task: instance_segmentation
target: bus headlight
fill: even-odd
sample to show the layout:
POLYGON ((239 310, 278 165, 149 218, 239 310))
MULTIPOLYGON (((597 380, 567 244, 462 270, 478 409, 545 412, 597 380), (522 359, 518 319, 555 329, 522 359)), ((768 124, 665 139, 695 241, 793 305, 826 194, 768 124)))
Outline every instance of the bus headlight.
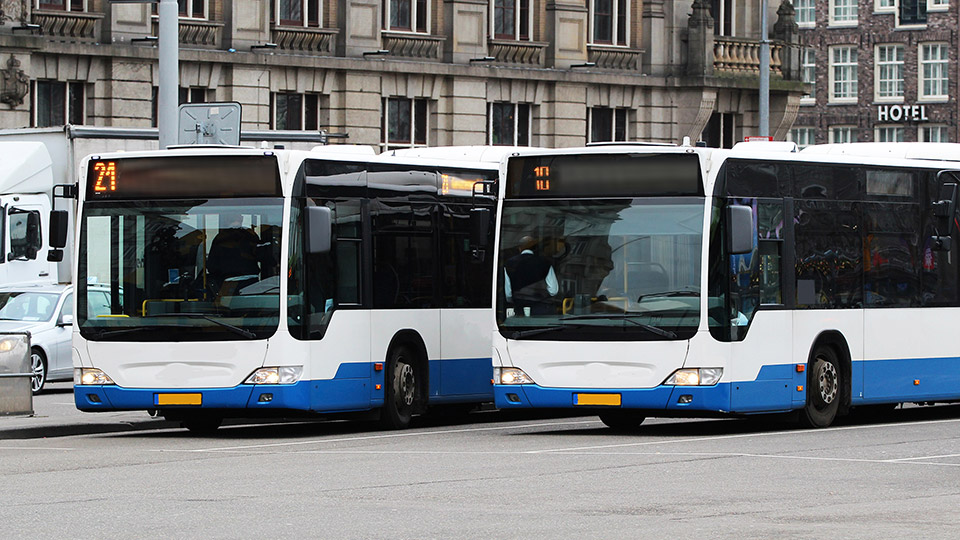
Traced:
POLYGON ((245 384, 293 384, 299 381, 302 374, 302 366, 285 366, 281 367, 277 367, 261 368, 257 370, 246 379, 245 384))
POLYGON ((722 376, 723 368, 686 368, 677 370, 669 377, 665 380, 664 385, 685 386, 709 386, 717 384, 722 376))
POLYGON ((96 368, 74 368, 74 385, 112 385, 116 384, 112 379, 101 370, 96 368))
POLYGON ((531 384, 535 384, 531 377, 530 377, 523 371, 521 369, 509 367, 505 367, 501 368, 494 368, 494 379, 499 384, 508 385, 531 384))

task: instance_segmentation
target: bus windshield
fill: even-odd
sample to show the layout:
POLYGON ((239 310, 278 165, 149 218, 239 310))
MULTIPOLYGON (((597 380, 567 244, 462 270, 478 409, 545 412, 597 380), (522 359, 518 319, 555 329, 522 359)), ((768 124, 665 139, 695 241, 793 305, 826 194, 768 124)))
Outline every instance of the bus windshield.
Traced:
POLYGON ((688 339, 699 326, 701 249, 705 201, 703 197, 661 197, 628 199, 504 201, 501 225, 501 250, 498 269, 497 319, 502 335, 515 339, 535 336, 539 339, 574 340, 581 339, 640 340, 688 339))
POLYGON ((279 265, 283 198, 278 197, 255 198, 87 202, 81 220, 80 256, 77 283, 81 289, 96 286, 110 290, 110 308, 108 314, 87 304, 85 294, 79 294, 76 322, 83 337, 93 340, 160 341, 203 341, 266 338, 276 331, 279 320, 279 265))

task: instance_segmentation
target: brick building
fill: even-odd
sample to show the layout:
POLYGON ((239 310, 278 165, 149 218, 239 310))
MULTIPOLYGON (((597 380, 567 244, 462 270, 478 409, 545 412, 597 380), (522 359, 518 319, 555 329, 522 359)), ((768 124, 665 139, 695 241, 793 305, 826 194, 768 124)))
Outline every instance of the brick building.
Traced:
MULTIPOLYGON (((349 134, 349 142, 389 147, 462 144, 516 144, 568 146, 607 140, 679 141, 685 136, 727 146, 758 129, 759 18, 756 2, 731 0, 180 0, 180 101, 236 101, 242 105, 242 129, 322 130, 349 134)), ((73 124, 128 127, 155 126, 158 75, 156 6, 93 0, 0 0, 0 128, 73 124)), ((772 53, 771 133, 783 138, 794 121, 802 91, 795 49, 797 35, 791 12, 778 22, 772 53)))
POLYGON ((804 96, 790 138, 802 145, 833 142, 910 141, 958 142, 957 70, 959 2, 946 0, 793 0, 802 43, 801 66, 803 80, 812 84, 809 94, 804 96))

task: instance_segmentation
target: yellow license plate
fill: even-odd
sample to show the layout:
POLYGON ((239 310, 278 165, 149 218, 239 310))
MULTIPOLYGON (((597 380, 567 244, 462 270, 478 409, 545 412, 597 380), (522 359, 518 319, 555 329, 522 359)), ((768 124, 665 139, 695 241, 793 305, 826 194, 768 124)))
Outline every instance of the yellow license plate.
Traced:
POLYGON ((574 404, 578 406, 621 406, 621 394, 588 394, 580 393, 575 395, 574 400, 574 404))
POLYGON ((171 394, 157 394, 157 406, 170 405, 202 405, 202 394, 198 393, 177 393, 171 394))

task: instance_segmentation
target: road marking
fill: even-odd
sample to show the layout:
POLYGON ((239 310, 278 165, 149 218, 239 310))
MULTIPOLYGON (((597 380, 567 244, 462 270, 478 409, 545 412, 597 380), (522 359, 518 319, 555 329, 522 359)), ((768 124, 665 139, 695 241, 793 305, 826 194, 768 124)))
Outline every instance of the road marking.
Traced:
POLYGON ((664 440, 646 441, 642 442, 574 447, 567 447, 527 451, 526 453, 534 454, 543 453, 570 452, 604 449, 673 444, 755 437, 762 437, 797 434, 802 435, 813 434, 817 435, 830 432, 869 429, 897 426, 904 427, 945 423, 959 423, 960 419, 918 421, 906 423, 895 423, 854 426, 847 426, 809 430, 787 430, 704 437, 698 437, 664 440))
POLYGON ((16 447, 12 447, 0 446, 0 450, 44 450, 67 451, 71 451, 76 450, 76 448, 56 447, 26 447, 22 446, 16 447))
POLYGON ((924 456, 905 458, 894 459, 889 461, 896 462, 902 462, 920 460, 924 460, 944 458, 949 458, 960 457, 960 454, 945 454, 947 455, 924 456))
POLYGON ((266 448, 285 447, 312 444, 322 444, 384 439, 405 438, 426 435, 439 435, 460 433, 509 430, 515 429, 556 426, 569 426, 600 423, 596 420, 589 421, 541 423, 477 428, 439 430, 435 431, 423 431, 415 432, 411 431, 381 435, 373 435, 302 441, 264 444, 222 447, 188 450, 175 450, 186 452, 207 452, 230 451, 266 448))

